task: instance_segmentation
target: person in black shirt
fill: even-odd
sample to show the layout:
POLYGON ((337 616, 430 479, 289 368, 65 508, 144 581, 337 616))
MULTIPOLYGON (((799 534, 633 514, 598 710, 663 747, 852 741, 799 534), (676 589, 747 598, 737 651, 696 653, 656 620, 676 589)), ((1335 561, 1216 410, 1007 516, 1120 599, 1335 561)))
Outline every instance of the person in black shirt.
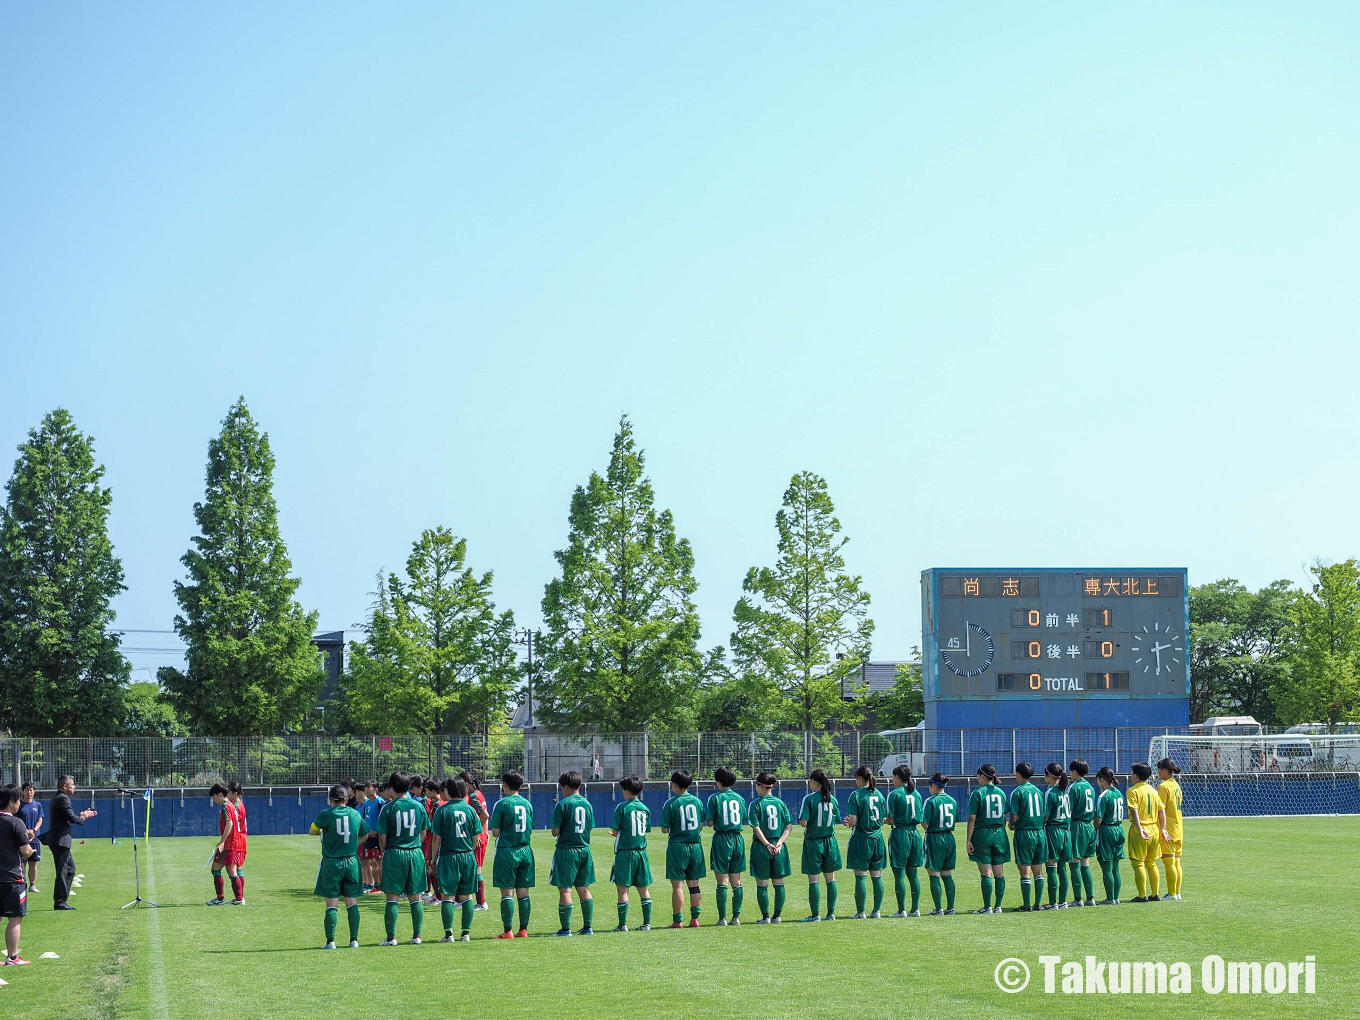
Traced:
POLYGON ((0 788, 0 915, 7 919, 5 935, 6 950, 4 965, 23 965, 29 962, 19 956, 19 943, 22 919, 26 913, 27 887, 25 880, 23 862, 33 852, 30 842, 35 834, 16 816, 21 799, 20 789, 12 784, 0 788))

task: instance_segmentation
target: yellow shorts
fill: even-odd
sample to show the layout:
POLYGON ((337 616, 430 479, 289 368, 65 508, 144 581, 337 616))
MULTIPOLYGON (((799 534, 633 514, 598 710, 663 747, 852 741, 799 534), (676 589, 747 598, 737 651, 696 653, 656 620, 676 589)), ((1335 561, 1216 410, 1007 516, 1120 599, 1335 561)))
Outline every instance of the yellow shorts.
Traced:
POLYGON ((1182 838, 1175 838, 1169 841, 1164 840, 1160 842, 1162 857, 1181 857, 1182 843, 1182 838))
POLYGON ((1156 840, 1144 841, 1137 839, 1127 842, 1126 849, 1128 859, 1154 862, 1160 855, 1160 842, 1156 840))

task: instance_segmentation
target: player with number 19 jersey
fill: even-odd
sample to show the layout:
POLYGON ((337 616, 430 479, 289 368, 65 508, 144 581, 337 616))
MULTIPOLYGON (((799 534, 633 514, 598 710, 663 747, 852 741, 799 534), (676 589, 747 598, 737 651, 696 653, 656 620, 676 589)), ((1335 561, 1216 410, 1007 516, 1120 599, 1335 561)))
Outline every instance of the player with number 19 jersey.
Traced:
POLYGON ((666 858, 666 878, 670 881, 695 881, 707 874, 701 842, 701 832, 703 817, 703 805, 693 793, 685 792, 667 800, 663 806, 661 818, 661 826, 669 831, 666 858))

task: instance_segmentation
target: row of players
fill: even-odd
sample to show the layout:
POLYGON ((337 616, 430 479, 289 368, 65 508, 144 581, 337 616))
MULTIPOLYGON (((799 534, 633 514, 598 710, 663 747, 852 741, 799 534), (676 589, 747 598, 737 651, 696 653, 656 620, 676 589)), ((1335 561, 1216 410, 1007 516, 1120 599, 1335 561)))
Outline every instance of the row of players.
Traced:
MULTIPOLYGON (((992 765, 978 769, 979 786, 970 797, 966 849, 982 874, 983 914, 1003 912, 1004 865, 1014 859, 1021 873, 1022 911, 1118 904, 1126 839, 1121 822, 1130 819, 1128 845, 1142 902, 1159 899, 1156 857, 1165 859, 1169 899, 1180 899, 1181 799, 1174 761, 1158 762, 1161 785, 1153 789, 1148 764, 1132 766, 1138 782, 1121 796, 1110 768, 1097 771, 1098 798, 1087 779, 1088 765, 1078 758, 1065 770, 1055 762, 1045 768, 1046 793, 1033 784, 1034 769, 1023 761, 1014 768, 1017 787, 1007 801, 992 765), (1093 855, 1101 865, 1106 897, 1097 905, 1089 861, 1093 855), (1068 873, 1076 899, 1068 902, 1068 873), (1047 876, 1048 903, 1041 903, 1047 876)), ((920 867, 928 872, 934 915, 954 915, 957 802, 945 791, 950 778, 936 772, 928 781, 930 797, 924 800, 908 767, 896 767, 889 796, 881 794, 871 768, 860 766, 843 818, 827 774, 814 769, 798 820, 805 829, 800 870, 809 880, 810 922, 836 920, 837 873, 844 865, 834 828, 840 822, 852 830, 844 861, 855 874, 855 918, 881 918, 886 865, 894 872, 898 917, 920 917, 920 867), (822 885, 826 891, 826 913, 821 913, 822 885), (886 844, 880 830, 892 825, 886 844)), ((672 928, 682 928, 688 898, 690 927, 699 927, 702 897, 698 880, 715 871, 718 926, 740 925, 748 860, 743 827, 751 826, 750 874, 756 882, 761 924, 781 924, 791 862, 786 845, 794 824, 788 805, 773 793, 779 780, 767 771, 755 777, 757 797, 748 804, 733 788, 737 780, 731 768, 714 773, 719 790, 705 804, 690 792, 691 774, 679 770, 671 776, 672 796, 661 809, 660 828, 667 836, 665 876, 672 886, 672 928), (714 829, 707 864, 700 840, 704 826, 714 829)), ((427 874, 422 838, 428 830, 446 942, 469 941, 480 871, 476 852, 484 813, 468 803, 469 785, 461 778, 447 780, 433 817, 409 794, 410 777, 399 771, 388 780, 391 799, 380 809, 375 829, 381 848, 387 946, 395 945, 400 900, 409 900, 415 945, 421 942, 427 874), (454 921, 461 912, 461 935, 454 936, 454 921)), ((596 820, 577 771, 559 776, 560 795, 551 818, 554 852, 549 883, 559 890, 559 936, 594 935, 592 886, 596 880, 590 837, 596 820), (583 927, 572 932, 573 891, 581 904, 583 927)), ((502 939, 527 938, 537 869, 531 845, 533 806, 521 793, 524 777, 512 770, 501 777, 503 795, 491 810, 486 827, 497 841, 491 881, 501 892, 502 939)), ((362 880, 356 850, 371 830, 361 814, 346 805, 348 789, 338 784, 310 830, 323 841, 315 893, 326 899, 326 948, 335 948, 339 900, 347 902, 351 947, 357 947, 362 880)), ((632 775, 619 783, 623 796, 608 830, 616 841, 610 879, 617 889, 618 932, 627 932, 632 888, 639 894, 643 930, 651 930, 651 869, 646 850, 652 811, 641 801, 642 780, 632 775)))

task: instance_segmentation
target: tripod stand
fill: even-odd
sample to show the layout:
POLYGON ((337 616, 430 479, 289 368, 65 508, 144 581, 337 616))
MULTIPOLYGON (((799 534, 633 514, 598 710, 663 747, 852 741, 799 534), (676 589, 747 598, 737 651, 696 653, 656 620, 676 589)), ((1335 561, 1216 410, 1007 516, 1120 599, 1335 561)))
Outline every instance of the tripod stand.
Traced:
MULTIPOLYGON (((133 908, 144 905, 148 907, 159 907, 159 904, 144 898, 140 896, 140 876, 135 818, 135 803, 144 796, 136 791, 123 790, 119 789, 119 793, 131 797, 131 803, 129 815, 129 824, 133 849, 135 894, 134 900, 124 905, 120 909, 133 908)), ((146 809, 149 813, 149 802, 146 809)))

